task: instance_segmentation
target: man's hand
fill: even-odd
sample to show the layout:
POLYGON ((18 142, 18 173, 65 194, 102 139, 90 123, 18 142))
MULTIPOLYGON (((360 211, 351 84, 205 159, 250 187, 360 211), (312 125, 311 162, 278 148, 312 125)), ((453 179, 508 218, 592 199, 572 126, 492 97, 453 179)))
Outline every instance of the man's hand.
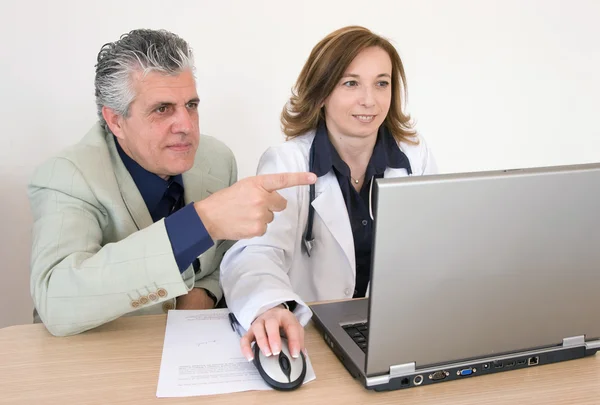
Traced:
POLYGON ((251 346, 252 341, 255 340, 263 354, 267 356, 274 355, 279 355, 281 348, 280 328, 284 330, 284 335, 288 341, 290 353, 295 359, 299 356, 300 350, 304 350, 304 330, 293 313, 281 306, 278 306, 269 310, 257 317, 246 334, 241 339, 240 343, 242 352, 248 361, 252 360, 254 356, 251 346))
POLYGON ((297 173, 285 173, 256 176, 243 179, 229 187, 221 190, 202 200, 195 203, 195 209, 211 237, 215 240, 219 239, 236 240, 249 238, 262 235, 266 232, 267 226, 274 218, 274 213, 286 209, 287 201, 277 193, 277 190, 296 186, 313 184, 316 180, 316 175, 312 173, 301 172, 297 173))
POLYGON ((184 295, 177 297, 176 302, 176 309, 181 310, 213 309, 216 303, 209 297, 205 289, 201 288, 194 288, 184 295))

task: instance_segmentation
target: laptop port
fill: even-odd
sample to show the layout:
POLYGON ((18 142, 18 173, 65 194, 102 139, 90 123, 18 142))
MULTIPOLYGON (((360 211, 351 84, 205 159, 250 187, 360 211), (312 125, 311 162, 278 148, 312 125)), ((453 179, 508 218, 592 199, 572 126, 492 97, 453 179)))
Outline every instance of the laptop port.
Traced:
POLYGON ((487 370, 488 368, 489 370, 490 365, 489 367, 489 363, 485 363, 484 365, 483 363, 483 367, 482 365, 483 369, 487 370))
POLYGON ((493 366, 494 364, 494 368, 499 369, 504 367, 503 363, 499 361, 494 361, 493 366))
POLYGON ((505 367, 512 367, 516 364, 514 363, 516 362, 513 361, 505 363, 505 367))
POLYGON ((400 383, 402 387, 403 386, 406 386, 410 384, 410 382, 409 378, 403 378, 400 383))
POLYGON ((462 369, 458 371, 457 370, 457 375, 462 376, 467 376, 473 374, 474 371, 476 371, 472 368, 470 367, 468 368, 462 369))
POLYGON ((414 377, 413 383, 417 386, 422 384, 423 380, 423 379, 422 375, 418 375, 414 377))
POLYGON ((444 371, 437 371, 429 375, 429 379, 436 381, 445 379, 449 374, 448 372, 444 371))
POLYGON ((525 360, 521 360, 517 361, 517 365, 522 365, 526 364, 527 360, 523 359, 525 360))
POLYGON ((539 362, 539 357, 535 356, 534 357, 530 357, 528 360, 528 365, 537 365, 539 362))

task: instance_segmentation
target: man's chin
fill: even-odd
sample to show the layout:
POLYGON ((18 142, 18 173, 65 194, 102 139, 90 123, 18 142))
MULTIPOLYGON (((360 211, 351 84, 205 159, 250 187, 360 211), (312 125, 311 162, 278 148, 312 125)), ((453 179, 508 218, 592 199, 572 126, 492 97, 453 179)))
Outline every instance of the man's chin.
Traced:
POLYGON ((169 166, 167 172, 168 172, 170 176, 174 176, 185 173, 186 172, 190 170, 193 166, 195 161, 191 160, 190 161, 183 164, 178 164, 169 166))

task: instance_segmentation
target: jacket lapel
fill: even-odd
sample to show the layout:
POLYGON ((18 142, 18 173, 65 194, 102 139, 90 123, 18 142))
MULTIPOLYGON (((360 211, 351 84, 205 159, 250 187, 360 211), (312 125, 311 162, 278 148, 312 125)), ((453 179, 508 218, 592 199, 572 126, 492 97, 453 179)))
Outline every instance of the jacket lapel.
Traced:
POLYGON ((215 192, 227 186, 220 180, 215 178, 208 171, 204 171, 199 167, 197 166, 192 169, 182 174, 185 192, 184 191, 185 203, 188 204, 191 202, 199 201, 206 198, 215 192))
POLYGON ((324 176, 319 178, 315 186, 315 199, 312 204, 316 212, 340 246, 344 252, 353 272, 355 272, 355 257, 353 235, 347 210, 342 193, 334 173, 331 171, 324 176))
POLYGON ((134 222, 139 230, 143 229, 153 224, 153 220, 141 195, 136 185, 120 157, 116 148, 112 134, 106 134, 106 141, 108 146, 114 171, 122 198, 134 222))
MULTIPOLYGON (((138 229, 143 229, 153 224, 153 220, 141 195, 135 183, 121 159, 115 145, 113 135, 106 134, 106 139, 120 192, 124 202, 130 214, 138 229)), ((196 162, 195 166, 190 170, 182 174, 185 189, 184 196, 186 204, 203 199, 226 186, 223 182, 211 175, 207 167, 203 167, 203 162, 196 162)))

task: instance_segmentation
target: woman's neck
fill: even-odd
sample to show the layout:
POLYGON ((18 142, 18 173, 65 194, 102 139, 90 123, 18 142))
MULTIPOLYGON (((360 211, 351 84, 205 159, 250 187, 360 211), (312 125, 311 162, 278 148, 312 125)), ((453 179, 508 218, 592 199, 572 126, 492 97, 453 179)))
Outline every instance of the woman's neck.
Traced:
POLYGON ((355 179, 361 178, 365 172, 372 155, 374 146, 376 142, 377 134, 365 137, 352 137, 341 135, 336 135, 329 132, 328 135, 331 142, 341 158, 349 167, 351 171, 351 176, 355 179))

